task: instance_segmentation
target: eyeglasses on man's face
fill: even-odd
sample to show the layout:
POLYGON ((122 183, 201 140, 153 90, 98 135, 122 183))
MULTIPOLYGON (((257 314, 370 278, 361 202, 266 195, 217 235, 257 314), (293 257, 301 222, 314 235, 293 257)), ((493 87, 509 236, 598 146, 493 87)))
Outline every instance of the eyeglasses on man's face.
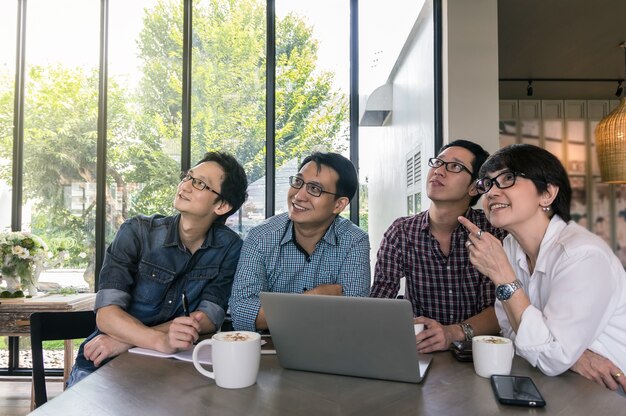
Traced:
POLYGON ((457 162, 446 162, 438 158, 434 157, 428 160, 428 166, 432 168, 438 168, 442 166, 445 166, 446 171, 456 173, 460 173, 461 171, 465 171, 471 175, 473 175, 471 171, 461 163, 457 162))
POLYGON ((182 182, 191 181, 192 186, 196 189, 201 191, 205 189, 221 197, 223 196, 213 189, 211 187, 201 180, 193 177, 187 172, 181 172, 180 178, 182 182))
POLYGON ((301 189, 305 184, 307 193, 313 196, 318 197, 323 193, 339 196, 338 194, 326 191, 319 185, 314 183, 306 182, 301 178, 297 176, 289 176, 290 187, 297 189, 301 189))
POLYGON ((518 176, 527 177, 525 174, 520 172, 505 171, 492 178, 486 177, 476 180, 476 187, 478 194, 484 194, 488 192, 492 188, 494 184, 500 189, 504 189, 512 187, 515 183, 518 176))

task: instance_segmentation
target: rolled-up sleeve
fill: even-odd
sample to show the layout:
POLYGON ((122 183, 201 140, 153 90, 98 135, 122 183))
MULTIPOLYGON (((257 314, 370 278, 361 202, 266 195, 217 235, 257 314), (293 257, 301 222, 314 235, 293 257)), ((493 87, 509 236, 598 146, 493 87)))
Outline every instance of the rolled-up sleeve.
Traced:
POLYGON ((131 292, 134 284, 134 276, 137 271, 141 249, 141 244, 136 223, 133 219, 129 219, 122 224, 113 241, 106 252, 102 268, 99 277, 99 285, 95 305, 96 310, 105 306, 112 305, 117 305, 126 311, 132 300, 131 292))

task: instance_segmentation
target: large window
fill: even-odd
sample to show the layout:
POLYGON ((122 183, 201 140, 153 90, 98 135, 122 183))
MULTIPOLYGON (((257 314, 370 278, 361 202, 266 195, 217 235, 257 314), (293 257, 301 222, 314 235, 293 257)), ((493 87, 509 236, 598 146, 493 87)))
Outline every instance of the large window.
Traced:
POLYGON ((12 166, 13 121, 15 66, 16 24, 17 2, 0 1, 0 230, 11 228, 11 192, 12 166))
POLYGON ((312 2, 304 0, 43 0, 1 2, 0 39, 0 195, 2 230, 8 230, 12 224, 41 236, 54 251, 65 250, 70 256, 57 270, 47 270, 39 280, 80 290, 96 290, 97 272, 107 246, 124 220, 136 214, 173 213, 172 202, 180 171, 197 162, 209 150, 232 152, 244 166, 249 177, 249 200, 226 223, 242 235, 265 218, 286 210, 287 177, 295 172, 301 159, 315 150, 334 151, 350 156, 350 92, 357 90, 350 83, 351 7, 357 3, 349 0, 312 2), (12 166, 17 163, 25 172, 14 193, 21 199, 21 212, 11 212, 12 166), (23 127, 13 125, 15 92, 24 101, 23 127), (25 29, 25 49, 16 49, 16 32, 25 29), (15 73, 16 63, 23 59, 26 63, 23 76, 15 73), (268 167, 266 158, 269 147, 276 162, 268 167), (273 27, 268 29, 268 10, 275 13, 273 27), (17 25, 18 6, 28 10, 17 25), (14 151, 14 132, 22 149, 23 153, 14 151), (269 65, 266 52, 271 46, 275 53, 269 65), (266 121, 271 109, 275 123, 266 121), (21 80, 25 86, 23 96, 18 86, 21 80))
POLYGON ((81 288, 87 287, 82 272, 93 257, 94 242, 97 124, 99 17, 99 3, 79 0, 66 0, 55 2, 44 0, 29 0, 27 15, 28 23, 25 27, 26 50, 24 88, 23 139, 23 176, 21 229, 42 236, 55 254, 61 248, 69 253, 63 272, 49 271, 43 280, 54 283, 81 288), (54 19, 50 19, 56 10, 72 10, 71 14, 62 12, 54 19))
POLYGON ((239 211, 227 220, 227 225, 244 235, 253 226, 265 218, 265 201, 266 93, 266 5, 264 1, 244 0, 221 2, 202 0, 194 3, 193 17, 191 129, 191 164, 196 163, 207 150, 222 150, 235 154, 246 170, 249 183, 249 199, 239 211))
POLYGON ((276 182, 275 206, 277 213, 287 211, 288 177, 296 173, 301 160, 313 151, 338 152, 349 158, 349 101, 350 85, 349 81, 350 59, 350 4, 349 0, 322 0, 313 2, 306 0, 277 0, 276 6, 276 182))

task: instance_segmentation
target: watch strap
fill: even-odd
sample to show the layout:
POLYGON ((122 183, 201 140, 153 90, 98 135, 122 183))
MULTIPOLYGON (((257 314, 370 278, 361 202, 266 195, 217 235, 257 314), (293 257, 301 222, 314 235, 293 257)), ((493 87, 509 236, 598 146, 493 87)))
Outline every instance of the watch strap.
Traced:
POLYGON ((465 341, 471 341, 471 340, 474 336, 474 332, 473 328, 469 323, 465 322, 461 322, 459 325, 463 331, 463 332, 465 336, 465 341))

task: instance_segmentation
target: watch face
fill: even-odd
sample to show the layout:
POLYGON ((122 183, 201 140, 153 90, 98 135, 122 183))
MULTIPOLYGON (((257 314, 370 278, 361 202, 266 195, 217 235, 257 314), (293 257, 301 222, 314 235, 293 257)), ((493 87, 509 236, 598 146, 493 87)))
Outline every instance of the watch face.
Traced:
POLYGON ((514 290, 513 289, 510 284, 503 284, 505 285, 501 285, 496 288, 496 296, 499 300, 503 301, 504 300, 508 300, 512 295, 514 290))

